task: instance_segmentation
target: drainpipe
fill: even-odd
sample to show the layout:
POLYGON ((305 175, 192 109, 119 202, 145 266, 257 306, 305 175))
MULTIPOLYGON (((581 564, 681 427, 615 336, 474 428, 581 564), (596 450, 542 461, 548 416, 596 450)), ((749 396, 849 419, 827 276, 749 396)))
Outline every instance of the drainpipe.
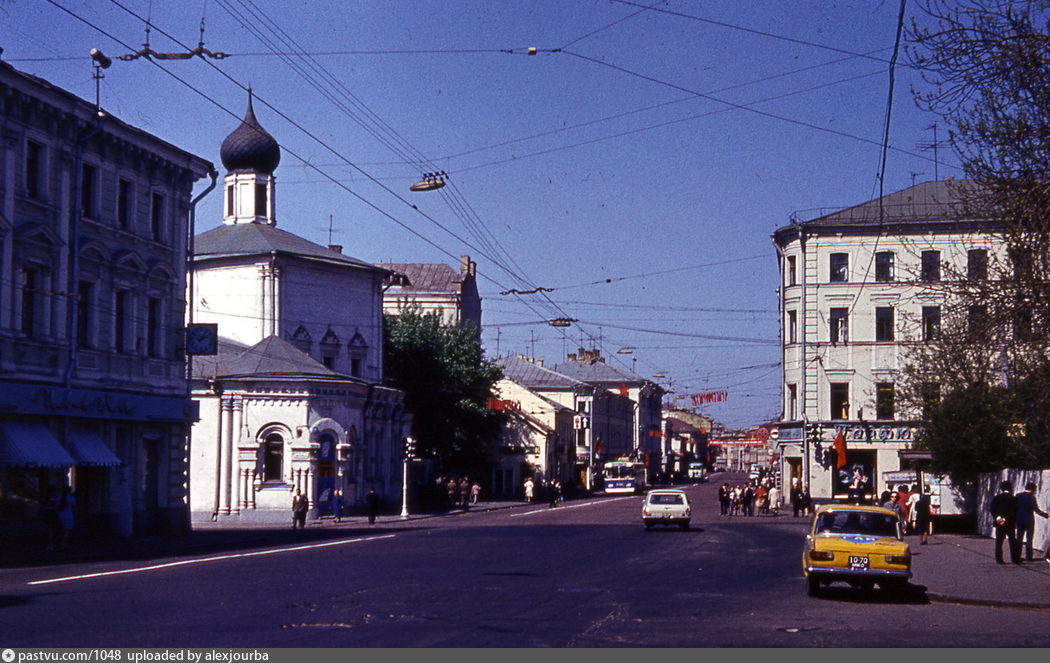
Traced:
POLYGON ((801 306, 800 310, 801 328, 800 332, 801 350, 800 403, 801 416, 803 423, 802 435, 803 447, 803 484, 812 495, 811 476, 811 451, 808 430, 809 420, 807 410, 807 384, 808 362, 807 327, 807 275, 805 230, 796 219, 791 222, 797 230, 800 249, 801 306))
MULTIPOLYGON (((187 231, 187 252, 186 267, 188 296, 187 317, 187 327, 193 324, 194 316, 195 291, 194 276, 195 229, 196 209, 197 204, 216 187, 218 174, 213 168, 208 174, 211 180, 207 188, 191 200, 187 231)), ((188 398, 192 393, 192 358, 186 355, 186 387, 188 398)))

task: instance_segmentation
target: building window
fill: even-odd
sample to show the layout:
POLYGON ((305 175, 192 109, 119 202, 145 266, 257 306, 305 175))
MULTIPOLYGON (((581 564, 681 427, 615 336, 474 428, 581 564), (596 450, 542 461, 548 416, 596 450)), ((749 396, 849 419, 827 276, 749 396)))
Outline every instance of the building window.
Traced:
POLYGON ((1024 305, 1015 310, 1013 317, 1013 331, 1015 341, 1024 342, 1031 340, 1033 328, 1032 323, 1032 310, 1024 305))
POLYGON ((351 361, 351 376, 360 378, 363 375, 361 374, 362 360, 359 358, 352 358, 351 361))
POLYGON ((921 388, 921 397, 923 417, 927 419, 931 416, 933 412, 940 404, 940 385, 936 383, 924 383, 921 388))
POLYGON ((1034 255, 1030 249, 1019 247, 1010 247, 1009 253, 1014 272, 1014 277, 1021 280, 1031 278, 1033 273, 1034 255))
POLYGON ((255 215, 261 217, 267 217, 267 186, 264 184, 256 184, 255 189, 255 215))
POLYGON ((894 252, 885 251, 875 253, 875 280, 878 282, 889 282, 894 280, 894 252))
POLYGON ((971 340, 975 340, 983 336, 987 324, 988 310, 986 305, 972 305, 968 307, 967 316, 967 331, 971 340))
POLYGON ((848 330, 848 308, 832 308, 830 311, 830 340, 832 344, 843 343, 847 343, 849 339, 848 330))
POLYGON ((920 280, 926 282, 936 282, 940 280, 940 251, 929 250, 921 253, 920 280))
POLYGON ((151 198, 151 238, 156 241, 162 241, 164 229, 164 215, 165 199, 163 195, 154 192, 151 198))
POLYGON ((21 307, 21 330, 24 335, 29 338, 35 337, 37 330, 37 306, 39 294, 39 280, 40 276, 37 270, 27 268, 22 270, 21 307))
POLYGON ((795 286, 797 282, 797 263, 796 256, 787 256, 787 286, 795 286))
POLYGON ((26 192, 29 197, 36 200, 43 200, 46 180, 44 170, 44 145, 31 141, 27 141, 26 150, 25 172, 26 182, 26 192))
POLYGON ((926 342, 934 341, 939 337, 941 320, 941 311, 939 306, 929 306, 927 307, 922 307, 922 339, 926 342))
POLYGON ((848 419, 849 407, 849 396, 848 398, 849 387, 849 383, 830 383, 830 400, 831 408, 830 419, 835 420, 843 420, 848 419))
POLYGON ((844 253, 834 253, 830 255, 830 282, 848 282, 848 254, 844 253))
POLYGON ((132 212, 131 211, 131 204, 133 196, 132 191, 132 183, 124 179, 120 179, 118 185, 117 214, 118 225, 121 230, 129 230, 131 227, 132 212))
POLYGON ((797 343, 797 311, 793 310, 788 311, 788 342, 792 344, 797 343))
POLYGON ((127 348, 128 327, 129 321, 129 303, 130 295, 128 291, 123 290, 119 290, 115 293, 114 308, 114 349, 118 352, 126 352, 127 348))
POLYGON ((157 298, 150 298, 148 301, 147 318, 147 348, 148 356, 154 358, 162 357, 163 353, 161 347, 162 336, 161 305, 161 300, 157 298))
POLYGON ((78 287, 77 310, 77 343, 80 348, 93 348, 91 333, 93 326, 93 300, 94 284, 90 281, 80 281, 78 287))
POLYGON ((880 420, 891 420, 895 418, 895 392, 893 383, 878 383, 876 386, 876 418, 880 420))
POLYGON ((234 216, 234 185, 230 185, 226 187, 226 216, 234 216))
POLYGON ((322 356, 322 363, 326 368, 331 369, 333 368, 335 360, 334 356, 330 354, 326 354, 322 356))
POLYGON ((84 218, 94 218, 97 211, 96 189, 97 185, 97 169, 93 166, 86 164, 82 164, 82 176, 80 197, 81 199, 81 211, 84 218))
POLYGON ((798 405, 797 384, 787 384, 788 396, 788 420, 798 420, 798 405))
POLYGON ((891 307, 876 307, 876 314, 875 339, 878 342, 890 342, 894 341, 894 309, 891 307))
POLYGON ((968 251, 967 256, 967 278, 971 280, 985 280, 987 277, 988 253, 986 249, 973 249, 968 251))
POLYGON ((283 481, 283 473, 284 439, 277 433, 268 435, 264 443, 263 458, 263 481, 278 482, 283 481))

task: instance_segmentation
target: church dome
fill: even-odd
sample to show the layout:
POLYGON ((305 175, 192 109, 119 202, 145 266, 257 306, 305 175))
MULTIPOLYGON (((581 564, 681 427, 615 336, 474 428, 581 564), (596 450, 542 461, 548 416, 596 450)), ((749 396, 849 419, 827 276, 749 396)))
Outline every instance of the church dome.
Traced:
POLYGON ((239 171, 249 171, 267 174, 272 174, 280 162, 280 149, 276 140, 262 128, 255 117, 252 105, 251 94, 249 91, 248 108, 242 123, 222 141, 220 152, 221 161, 228 172, 239 171))

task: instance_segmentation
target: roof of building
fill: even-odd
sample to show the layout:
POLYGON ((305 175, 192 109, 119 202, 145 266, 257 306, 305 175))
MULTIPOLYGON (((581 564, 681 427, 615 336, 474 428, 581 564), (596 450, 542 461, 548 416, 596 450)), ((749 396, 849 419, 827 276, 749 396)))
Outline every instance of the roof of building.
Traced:
POLYGON ((355 379, 333 371, 278 336, 270 336, 251 347, 226 339, 220 339, 217 356, 199 355, 193 358, 193 373, 197 378, 215 377, 229 378, 236 377, 267 378, 336 378, 350 380, 355 379))
POLYGON ((585 386, 585 383, 550 369, 541 366, 520 356, 496 358, 495 363, 503 369, 504 377, 529 389, 545 388, 550 389, 570 389, 585 386))
POLYGON ((594 384, 638 384, 645 383, 646 379, 629 371, 618 369, 607 364, 603 360, 591 361, 584 361, 577 359, 555 365, 554 370, 579 381, 594 384))
POLYGON ((246 114, 240 125, 223 140, 220 150, 220 158, 227 171, 247 171, 272 174, 280 162, 281 155, 278 143, 258 122, 253 111, 251 92, 250 90, 246 114))
POLYGON ((404 277, 393 284, 399 286, 403 291, 457 293, 461 291, 464 275, 447 264, 391 263, 379 263, 378 266, 394 272, 394 276, 402 275, 404 277))
POLYGON ((912 186, 860 204, 828 213, 821 212, 816 218, 780 228, 773 234, 777 239, 793 237, 799 225, 812 230, 836 230, 850 228, 871 232, 872 227, 882 227, 889 231, 898 232, 904 227, 914 226, 918 229, 934 225, 951 224, 953 228, 963 224, 987 225, 988 221, 976 218, 966 201, 974 195, 977 185, 973 180, 938 180, 916 184, 912 186))
POLYGON ((377 271, 387 271, 374 265, 343 254, 268 224, 246 223, 244 224, 222 225, 200 234, 194 238, 194 261, 210 258, 233 256, 268 255, 274 253, 305 258, 338 264, 350 265, 377 271))

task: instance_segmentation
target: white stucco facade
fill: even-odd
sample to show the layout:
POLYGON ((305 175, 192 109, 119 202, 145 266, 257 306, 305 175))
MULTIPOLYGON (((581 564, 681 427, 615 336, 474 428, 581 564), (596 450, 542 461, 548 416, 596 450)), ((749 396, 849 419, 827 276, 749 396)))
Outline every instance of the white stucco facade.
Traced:
POLYGON ((855 467, 868 477, 867 494, 878 494, 886 487, 885 474, 902 469, 898 453, 910 448, 918 430, 918 416, 902 408, 896 397, 896 384, 908 358, 908 347, 937 335, 944 298, 944 282, 965 276, 977 261, 989 266, 999 255, 1000 245, 986 224, 962 218, 956 188, 966 183, 930 182, 884 197, 880 211, 878 201, 782 228, 774 236, 781 273, 780 302, 783 346, 783 409, 777 437, 782 454, 784 484, 795 478, 808 485, 815 498, 842 496, 855 467), (846 465, 840 469, 833 442, 841 430, 846 446, 846 465))

